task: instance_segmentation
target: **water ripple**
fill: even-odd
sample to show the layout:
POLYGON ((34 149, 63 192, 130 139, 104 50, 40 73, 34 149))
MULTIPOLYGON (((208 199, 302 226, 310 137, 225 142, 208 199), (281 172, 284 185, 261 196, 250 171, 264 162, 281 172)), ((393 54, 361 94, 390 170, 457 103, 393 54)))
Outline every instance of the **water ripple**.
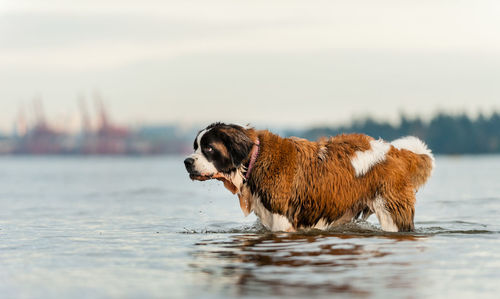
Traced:
MULTIPOLYGON (((461 234, 479 235, 482 234, 500 234, 500 231, 483 229, 489 226, 484 224, 472 222, 462 221, 423 222, 419 222, 417 228, 412 232, 385 232, 378 227, 366 221, 358 221, 342 225, 325 230, 309 229, 291 233, 286 233, 291 235, 314 236, 318 235, 341 236, 364 237, 386 237, 391 238, 420 237, 426 237, 438 235, 461 234)), ((223 225, 219 223, 203 229, 191 229, 184 227, 184 231, 178 232, 184 234, 273 234, 265 228, 257 221, 254 225, 239 226, 223 225)), ((274 234, 282 234, 280 231, 274 234)))

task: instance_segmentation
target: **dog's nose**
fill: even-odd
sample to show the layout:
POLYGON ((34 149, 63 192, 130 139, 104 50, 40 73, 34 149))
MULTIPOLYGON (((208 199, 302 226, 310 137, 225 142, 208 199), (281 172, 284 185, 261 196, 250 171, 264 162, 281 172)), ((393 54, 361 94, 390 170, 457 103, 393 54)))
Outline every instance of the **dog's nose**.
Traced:
POLYGON ((184 161, 185 166, 188 171, 191 171, 194 161, 194 159, 192 158, 186 158, 184 161))

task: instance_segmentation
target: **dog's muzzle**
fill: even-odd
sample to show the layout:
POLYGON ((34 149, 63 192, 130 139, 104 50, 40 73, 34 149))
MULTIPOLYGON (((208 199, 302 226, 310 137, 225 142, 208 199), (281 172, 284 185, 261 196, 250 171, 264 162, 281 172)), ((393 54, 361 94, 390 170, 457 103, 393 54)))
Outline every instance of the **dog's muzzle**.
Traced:
POLYGON ((184 160, 184 164, 186 169, 189 174, 190 178, 193 180, 197 180, 202 181, 207 180, 212 178, 211 174, 210 176, 199 173, 198 171, 194 169, 194 164, 195 160, 192 158, 189 157, 184 160))
POLYGON ((192 174, 194 171, 193 172, 194 159, 189 157, 185 159, 184 162, 185 167, 188 172, 188 173, 192 174))

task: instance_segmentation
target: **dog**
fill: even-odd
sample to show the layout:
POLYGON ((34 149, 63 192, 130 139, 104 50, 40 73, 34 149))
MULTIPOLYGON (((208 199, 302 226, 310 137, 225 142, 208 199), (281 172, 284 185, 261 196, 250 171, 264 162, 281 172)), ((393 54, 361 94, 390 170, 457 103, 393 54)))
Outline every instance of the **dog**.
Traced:
POLYGON ((310 228, 323 230, 361 218, 365 220, 375 212, 382 230, 390 232, 414 231, 415 197, 417 191, 429 178, 434 167, 434 157, 426 144, 416 137, 410 136, 398 139, 390 143, 361 134, 343 134, 329 138, 325 137, 312 141, 296 137, 284 138, 270 132, 233 124, 213 123, 198 133, 194 141, 194 153, 183 161, 191 179, 200 181, 215 179, 222 181, 227 189, 238 196, 245 217, 253 211, 268 230, 291 232, 310 228))

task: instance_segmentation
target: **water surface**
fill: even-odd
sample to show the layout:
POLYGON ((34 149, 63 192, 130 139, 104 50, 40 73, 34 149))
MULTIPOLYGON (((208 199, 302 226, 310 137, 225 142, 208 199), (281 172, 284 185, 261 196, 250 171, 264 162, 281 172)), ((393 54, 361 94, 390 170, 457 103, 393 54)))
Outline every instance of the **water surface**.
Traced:
POLYGON ((437 159, 437 168, 428 185, 417 194, 416 219, 416 233, 385 233, 380 230, 375 217, 326 232, 314 231, 295 233, 269 233, 260 226, 253 215, 244 218, 237 199, 218 182, 190 182, 183 168, 182 157, 116 158, 2 157, 0 161, 0 292, 3 298, 96 298, 253 297, 283 296, 300 297, 410 297, 496 298, 500 291, 500 164, 500 156, 442 157, 437 159))

